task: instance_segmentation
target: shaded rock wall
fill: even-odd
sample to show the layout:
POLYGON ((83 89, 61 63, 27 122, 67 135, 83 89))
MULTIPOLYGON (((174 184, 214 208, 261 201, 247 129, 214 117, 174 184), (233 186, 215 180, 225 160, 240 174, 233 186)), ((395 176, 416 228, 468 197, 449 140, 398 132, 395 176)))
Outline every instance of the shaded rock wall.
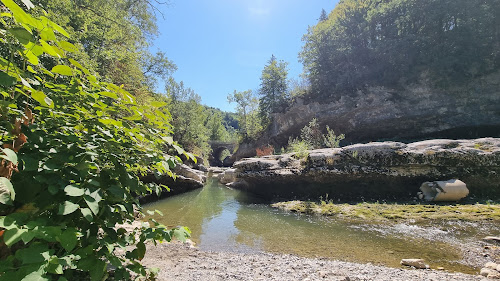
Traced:
POLYGON ((346 144, 382 140, 394 140, 398 141, 419 140, 431 138, 459 138, 500 137, 500 72, 478 79, 466 87, 444 90, 430 88, 422 85, 409 87, 403 90, 395 90, 382 87, 372 87, 350 96, 342 96, 339 100, 332 102, 313 102, 306 104, 299 100, 286 113, 274 115, 272 123, 262 138, 255 142, 241 144, 232 160, 255 156, 255 148, 269 144, 278 149, 286 145, 289 137, 299 135, 301 130, 312 118, 317 118, 322 128, 327 125, 336 132, 346 134, 346 139, 341 143, 346 144))
POLYGON ((484 138, 473 140, 432 140, 406 144, 398 142, 380 142, 347 146, 343 148, 311 150, 306 159, 297 159, 293 154, 275 155, 258 158, 246 158, 235 163, 237 181, 231 186, 264 196, 285 199, 316 199, 320 196, 336 199, 411 199, 415 197, 421 184, 426 181, 445 180, 456 178, 466 183, 472 197, 500 198, 500 138, 484 138))

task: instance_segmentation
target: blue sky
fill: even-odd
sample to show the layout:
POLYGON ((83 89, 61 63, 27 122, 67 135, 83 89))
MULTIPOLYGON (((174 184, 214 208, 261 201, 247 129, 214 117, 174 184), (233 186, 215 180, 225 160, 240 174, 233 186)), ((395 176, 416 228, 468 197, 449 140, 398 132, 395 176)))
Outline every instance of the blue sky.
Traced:
MULTIPOLYGON (((307 31, 308 26, 316 24, 322 8, 328 12, 333 9, 337 1, 333 0, 188 0, 170 0, 170 4, 158 6, 165 16, 158 15, 158 24, 160 35, 151 47, 151 51, 162 50, 179 68, 174 74, 176 81, 184 81, 185 85, 193 89, 202 99, 203 104, 227 111, 234 111, 234 104, 228 104, 227 95, 235 90, 242 91, 250 89, 255 90, 259 88, 261 72, 272 54, 289 63, 289 78, 296 77, 303 71, 297 56, 303 44, 301 38, 307 31)), ((164 84, 159 84, 158 91, 163 92, 164 84)))

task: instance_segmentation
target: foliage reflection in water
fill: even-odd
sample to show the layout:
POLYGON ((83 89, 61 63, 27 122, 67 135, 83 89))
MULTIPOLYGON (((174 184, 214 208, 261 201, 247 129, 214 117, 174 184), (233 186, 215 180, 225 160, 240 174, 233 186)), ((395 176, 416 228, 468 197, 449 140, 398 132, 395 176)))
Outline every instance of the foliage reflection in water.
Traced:
POLYGON ((394 225, 362 224, 328 218, 286 213, 272 208, 261 200, 254 198, 243 192, 229 189, 210 179, 204 188, 146 205, 147 210, 160 210, 164 214, 163 218, 156 214, 153 218, 168 226, 188 226, 192 231, 192 239, 202 250, 222 251, 226 250, 251 252, 258 251, 293 254, 308 257, 323 257, 348 261, 380 264, 399 268, 399 261, 403 258, 424 258, 432 267, 443 266, 448 270, 473 273, 478 270, 463 265, 458 262, 462 257, 453 229, 446 229, 398 224, 394 225), (417 235, 423 232, 427 235, 417 235))

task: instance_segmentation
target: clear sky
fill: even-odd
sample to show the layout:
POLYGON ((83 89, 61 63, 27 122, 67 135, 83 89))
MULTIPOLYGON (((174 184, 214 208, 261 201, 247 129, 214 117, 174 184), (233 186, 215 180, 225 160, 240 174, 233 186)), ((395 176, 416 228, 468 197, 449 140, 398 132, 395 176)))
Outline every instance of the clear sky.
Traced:
MULTIPOLYGON (((242 91, 250 89, 255 90, 259 88, 261 72, 272 54, 289 63, 289 78, 298 77, 302 70, 302 65, 298 60, 298 54, 303 44, 301 40, 308 27, 316 24, 322 9, 330 12, 338 1, 335 0, 170 0, 170 4, 158 6, 164 16, 158 15, 158 27, 161 34, 151 47, 151 51, 162 50, 179 68, 174 74, 176 81, 184 81, 185 85, 193 89, 202 99, 203 104, 227 111, 234 111, 234 104, 227 103, 227 95, 235 90, 242 91)), ((158 91, 163 92, 164 85, 160 83, 158 91)))

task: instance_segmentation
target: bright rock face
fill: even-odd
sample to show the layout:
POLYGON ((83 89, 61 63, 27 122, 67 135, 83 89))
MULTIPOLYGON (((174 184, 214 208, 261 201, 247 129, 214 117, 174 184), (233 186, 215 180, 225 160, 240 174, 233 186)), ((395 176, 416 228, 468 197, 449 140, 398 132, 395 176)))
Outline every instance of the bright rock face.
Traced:
POLYGON ((298 159, 292 154, 275 155, 258 158, 246 158, 235 163, 237 181, 231 186, 269 197, 277 197, 283 199, 316 199, 327 194, 331 199, 410 199, 415 198, 422 182, 459 179, 466 184, 471 196, 485 196, 500 198, 500 138, 483 138, 472 140, 431 140, 407 144, 396 142, 379 142, 353 145, 341 148, 312 150, 306 158, 298 159))

